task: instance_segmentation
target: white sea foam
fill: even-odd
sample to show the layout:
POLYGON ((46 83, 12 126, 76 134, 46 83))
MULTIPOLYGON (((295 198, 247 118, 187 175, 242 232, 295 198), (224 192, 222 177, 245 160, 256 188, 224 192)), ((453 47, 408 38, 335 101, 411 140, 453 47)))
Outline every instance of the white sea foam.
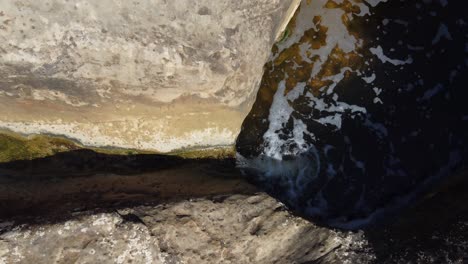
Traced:
POLYGON ((362 77, 362 78, 365 82, 370 84, 371 83, 375 81, 376 77, 375 73, 374 72, 371 76, 367 77, 362 77))
POLYGON ((272 104, 270 108, 269 121, 269 128, 263 137, 266 145, 264 150, 264 154, 268 157, 278 160, 282 160, 282 148, 285 143, 284 140, 280 139, 280 130, 283 129, 283 125, 288 121, 293 111, 293 109, 289 104, 284 94, 286 87, 285 81, 281 81, 275 94, 272 104))
MULTIPOLYGON (((261 181, 280 184, 285 198, 293 207, 300 197, 312 195, 306 193, 310 184, 317 178, 321 166, 325 166, 330 181, 336 174, 338 169, 331 164, 320 164, 319 152, 327 155, 328 149, 318 150, 314 144, 315 136, 313 132, 309 131, 306 122, 293 115, 294 111, 293 105, 297 99, 308 100, 310 109, 314 116, 301 112, 302 117, 308 120, 312 120, 338 130, 342 128, 343 119, 345 115, 351 117, 367 114, 367 110, 363 107, 339 101, 339 96, 334 92, 337 85, 342 82, 348 72, 360 73, 355 68, 343 67, 338 74, 324 77, 321 81, 331 81, 330 85, 321 88, 325 95, 334 99, 330 101, 306 91, 306 83, 299 83, 290 91, 286 94, 286 84, 287 74, 279 83, 273 98, 268 118, 269 126, 263 137, 264 144, 262 153, 258 157, 246 158, 237 153, 238 166, 245 171, 249 171, 259 176, 261 181), (292 129, 285 126, 291 121, 293 125, 292 129)), ((271 60, 275 60, 281 52, 300 42, 306 31, 310 29, 318 30, 313 21, 313 17, 320 17, 320 25, 327 28, 326 39, 327 44, 317 49, 313 49, 309 43, 302 43, 299 47, 299 54, 305 62, 312 63, 312 57, 318 58, 313 64, 309 81, 315 78, 322 69, 324 64, 330 57, 335 46, 347 53, 356 51, 363 42, 350 33, 344 24, 342 18, 345 13, 340 9, 333 9, 323 8, 328 0, 315 0, 309 4, 303 0, 301 6, 296 15, 296 24, 286 39, 278 44, 278 52, 272 55, 271 60)), ((306 213, 310 215, 326 215, 329 205, 322 191, 318 191, 310 200, 306 213)), ((383 62, 388 62, 396 66, 412 63, 412 59, 403 60, 389 59, 383 52, 383 48, 379 46, 370 50, 375 55, 383 62)), ((385 137, 388 133, 387 129, 381 124, 369 122, 365 123, 370 127, 381 137, 385 137)), ((363 225, 373 219, 359 219, 346 226, 351 228, 363 225)), ((354 3, 361 8, 360 16, 370 14, 369 6, 363 3, 354 3)), ((377 77, 374 72, 371 76, 361 77, 366 83, 373 83, 377 77)), ((365 0, 372 7, 388 0, 365 0)), ((365 163, 355 160, 356 166, 365 170, 365 163)), ((374 91, 377 96, 382 92, 376 87, 374 91)), ((343 224, 337 220, 335 225, 343 224)), ((365 202, 363 197, 360 202, 365 202)))
POLYGON ((371 53, 375 55, 384 63, 390 63, 396 66, 402 65, 409 64, 413 63, 413 59, 410 57, 405 60, 392 59, 388 57, 384 54, 383 49, 381 46, 378 46, 374 48, 370 48, 371 53))
POLYGON ((320 169, 320 163, 317 150, 312 146, 308 151, 284 160, 280 160, 263 155, 253 158, 248 159, 237 153, 236 157, 238 166, 241 169, 252 172, 259 176, 261 181, 265 181, 280 182, 286 194, 289 204, 295 204, 299 196, 306 191, 307 184, 313 181, 317 176, 320 169))

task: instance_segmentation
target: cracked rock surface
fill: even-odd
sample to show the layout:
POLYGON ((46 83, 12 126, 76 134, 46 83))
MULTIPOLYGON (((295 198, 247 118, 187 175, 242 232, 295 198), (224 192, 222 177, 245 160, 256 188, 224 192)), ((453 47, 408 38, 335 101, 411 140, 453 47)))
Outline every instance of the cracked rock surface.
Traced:
POLYGON ((290 213, 282 203, 261 192, 254 192, 243 194, 225 194, 151 204, 141 204, 80 210, 55 216, 45 215, 26 220, 20 217, 12 217, 0 221, 0 263, 160 263, 164 264, 189 263, 296 263, 306 264, 319 263, 465 263, 468 259, 468 213, 464 205, 466 181, 438 193, 407 213, 404 217, 386 226, 357 232, 348 232, 321 227, 290 213))
POLYGON ((24 0, 14 1, 0 0, 0 123, 0 127, 23 133, 45 133, 68 136, 88 146, 109 146, 153 150, 165 152, 186 147, 227 145, 233 144, 241 123, 253 102, 263 69, 281 22, 292 0, 222 0, 218 1, 202 0, 150 0, 130 1, 108 0, 97 1, 85 0, 72 1, 60 0, 45 1, 24 0))
POLYGON ((137 155, 125 156, 95 153, 91 151, 79 150, 39 159, 0 163, 0 263, 48 264, 53 263, 154 263, 168 264, 239 263, 281 264, 346 263, 466 263, 468 259, 468 211, 466 206, 468 182, 463 174, 449 180, 396 219, 391 219, 384 225, 353 232, 327 228, 293 214, 286 206, 246 181, 235 167, 234 159, 197 158, 193 159, 156 155, 137 155))
MULTIPOLYGON (((281 204, 263 193, 251 196, 237 195, 212 200, 200 199, 156 206, 141 206, 102 213, 78 213, 71 219, 59 223, 47 222, 32 226, 18 226, 0 235, 0 258, 5 263, 186 263, 303 263, 309 261, 328 263, 339 260, 336 251, 343 242, 338 234, 325 228, 319 228, 304 220, 290 215, 281 204)), ((3 223, 1 227, 6 228, 9 223, 3 223)))

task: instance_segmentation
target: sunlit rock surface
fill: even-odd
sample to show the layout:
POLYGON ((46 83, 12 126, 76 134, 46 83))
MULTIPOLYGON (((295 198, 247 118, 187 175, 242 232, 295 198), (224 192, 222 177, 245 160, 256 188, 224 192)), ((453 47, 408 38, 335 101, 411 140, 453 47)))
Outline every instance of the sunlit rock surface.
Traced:
POLYGON ((262 73, 262 69, 281 24, 292 0, 243 0, 239 1, 181 0, 170 1, 158 0, 124 1, 110 0, 96 1, 86 0, 72 1, 58 0, 48 1, 22 0, 16 1, 0 0, 0 127, 23 133, 46 133, 62 135, 75 139, 88 146, 109 146, 166 151, 186 147, 224 145, 233 144, 242 121, 252 105, 262 73))
MULTIPOLYGON (((291 263, 313 261, 320 263, 340 263, 336 250, 343 244, 348 245, 345 234, 341 235, 324 228, 317 228, 306 220, 289 215, 282 205, 267 195, 261 194, 251 196, 235 195, 220 202, 204 199, 166 204, 158 206, 143 206, 102 213, 78 213, 76 217, 68 220, 29 226, 23 226, 0 234, 0 259, 8 263, 117 263, 194 263, 291 263)), ((11 227, 12 223, 0 223, 0 229, 11 227)))
POLYGON ((283 39, 274 46, 253 108, 243 125, 237 144, 239 165, 266 188, 302 214, 330 225, 345 228, 357 228, 385 219, 390 214, 417 197, 424 189, 460 168, 467 157, 468 109, 466 105, 468 76, 466 7, 459 1, 412 1, 380 0, 352 1, 304 0, 289 24, 283 39))
POLYGON ((434 224, 423 229, 420 225, 399 227, 383 231, 365 233, 361 231, 356 233, 336 231, 317 226, 284 210, 284 206, 265 194, 235 195, 224 197, 224 200, 214 199, 196 199, 164 204, 157 206, 139 206, 103 212, 95 211, 75 212, 72 217, 63 219, 40 219, 34 225, 13 221, 0 221, 0 262, 9 263, 33 263, 37 264, 64 263, 151 263, 172 264, 185 263, 189 264, 216 263, 251 264, 290 263, 344 264, 355 263, 371 264, 392 263, 465 263, 468 257, 467 253, 468 247, 467 241, 468 227, 466 220, 447 224, 445 228, 434 224))

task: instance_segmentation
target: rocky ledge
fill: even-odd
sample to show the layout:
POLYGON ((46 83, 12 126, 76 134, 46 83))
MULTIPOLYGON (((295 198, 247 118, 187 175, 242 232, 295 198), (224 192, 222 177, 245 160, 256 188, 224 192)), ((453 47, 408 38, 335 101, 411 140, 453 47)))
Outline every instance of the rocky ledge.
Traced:
POLYGON ((342 231, 316 225, 288 211, 284 205, 247 182, 235 168, 233 159, 193 159, 152 155, 123 156, 97 153, 85 149, 35 160, 0 163, 2 203, 0 207, 0 263, 234 263, 465 263, 468 259, 468 211, 464 203, 468 198, 466 177, 455 178, 409 210, 400 218, 385 225, 357 232, 342 231))

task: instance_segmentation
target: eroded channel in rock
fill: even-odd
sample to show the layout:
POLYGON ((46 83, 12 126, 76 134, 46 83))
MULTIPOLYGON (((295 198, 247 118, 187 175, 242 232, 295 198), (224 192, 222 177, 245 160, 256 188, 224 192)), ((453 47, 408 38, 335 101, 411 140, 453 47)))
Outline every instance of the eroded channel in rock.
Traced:
POLYGON ((1 42, 0 79, 0 126, 17 132, 46 134, 34 138, 9 132, 0 135, 0 263, 123 263, 127 262, 176 263, 465 263, 468 257, 467 176, 462 171, 467 154, 466 74, 466 15, 461 2, 445 1, 348 0, 260 1, 142 1, 117 4, 113 1, 63 1, 41 2, 0 0, 1 42), (217 147, 232 143, 242 119, 250 107, 270 44, 277 39, 265 69, 257 98, 237 140, 238 165, 258 187, 247 182, 235 165, 231 150, 217 147), (183 150, 164 156, 143 149, 164 150, 207 145, 213 148, 200 151, 183 150), (385 226, 373 227, 418 198, 422 200, 385 226), (75 140, 46 136, 50 134, 61 135, 75 140), (123 148, 85 148, 105 145, 123 148), (145 19, 159 27, 149 29, 145 19), (158 3, 157 16, 151 3, 158 3), (366 228, 355 232, 342 230, 366 228))

